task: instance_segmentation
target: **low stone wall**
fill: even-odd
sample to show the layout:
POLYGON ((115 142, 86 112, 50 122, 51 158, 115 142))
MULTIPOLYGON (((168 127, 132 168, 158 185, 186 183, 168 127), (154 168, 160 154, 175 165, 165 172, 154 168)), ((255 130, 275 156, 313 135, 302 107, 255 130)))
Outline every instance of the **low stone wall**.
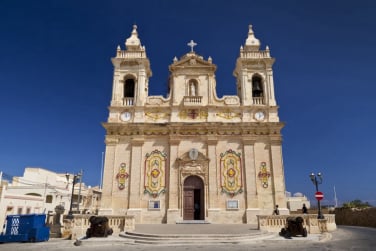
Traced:
MULTIPOLYGON (((64 223, 62 234, 62 238, 67 238, 71 237, 72 239, 76 239, 85 236, 87 230, 90 226, 89 218, 94 215, 73 215, 73 219, 68 219, 65 217, 63 221, 64 223)), ((105 216, 109 219, 109 227, 113 229, 113 234, 117 235, 121 232, 126 231, 135 231, 135 220, 133 216, 124 215, 120 216, 114 215, 105 216)))
POLYGON ((336 224, 339 225, 362 226, 367 227, 375 227, 376 229, 376 208, 353 209, 349 208, 337 208, 336 207, 335 212, 336 218, 335 216, 336 224))
MULTIPOLYGON (((325 214, 323 219, 317 219, 317 215, 309 214, 305 215, 292 215, 295 217, 301 216, 304 220, 303 225, 305 226, 309 234, 314 234, 333 231, 336 230, 335 214, 325 214)), ((280 232, 282 228, 286 227, 287 219, 288 217, 292 217, 291 215, 258 215, 258 228, 265 231, 272 232, 280 232)))

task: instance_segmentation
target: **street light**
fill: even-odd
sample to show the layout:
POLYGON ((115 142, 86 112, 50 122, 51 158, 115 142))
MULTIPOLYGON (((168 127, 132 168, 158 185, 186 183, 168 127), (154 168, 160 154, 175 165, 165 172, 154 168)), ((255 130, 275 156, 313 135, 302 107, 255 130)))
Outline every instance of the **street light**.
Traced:
MULTIPOLYGON (((70 205, 70 209, 69 210, 67 219, 68 218, 72 218, 73 214, 72 209, 73 201, 74 191, 74 187, 77 182, 81 176, 81 173, 77 173, 79 174, 73 174, 72 189, 70 205)), ((66 173, 66 178, 69 185, 69 183, 70 174, 66 173)))
MULTIPOLYGON (((318 184, 322 184, 322 175, 319 171, 316 176, 314 173, 312 173, 309 175, 311 180, 315 186, 316 190, 316 193, 319 192, 318 188, 318 184)), ((322 215, 321 208, 320 199, 317 199, 318 203, 318 219, 324 219, 324 216, 322 215)))

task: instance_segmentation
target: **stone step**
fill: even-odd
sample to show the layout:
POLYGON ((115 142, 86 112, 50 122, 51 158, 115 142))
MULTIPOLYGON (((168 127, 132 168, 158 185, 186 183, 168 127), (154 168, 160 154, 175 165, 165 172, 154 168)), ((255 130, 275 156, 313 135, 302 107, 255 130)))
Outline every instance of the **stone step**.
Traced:
POLYGON ((119 235, 125 238, 129 243, 140 244, 159 244, 163 245, 168 244, 174 245, 179 244, 197 244, 197 242, 204 245, 212 244, 235 243, 242 243, 257 239, 265 239, 270 238, 274 236, 274 234, 259 232, 260 233, 244 234, 181 234, 148 234, 132 232, 124 232, 119 235))

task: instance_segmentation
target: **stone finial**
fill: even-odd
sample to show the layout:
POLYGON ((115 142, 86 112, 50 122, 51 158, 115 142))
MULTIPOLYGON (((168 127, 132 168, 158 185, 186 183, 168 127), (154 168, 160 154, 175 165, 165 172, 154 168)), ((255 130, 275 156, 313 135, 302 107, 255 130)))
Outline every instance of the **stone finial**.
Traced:
POLYGON ((268 45, 266 47, 267 52, 268 51, 270 50, 270 49, 268 45))
POLYGON ((128 39, 127 38, 125 43, 127 50, 131 50, 142 49, 140 39, 138 37, 137 29, 137 25, 133 25, 133 29, 131 33, 131 35, 128 39))
POLYGON ((247 50, 259 50, 260 45, 260 41, 254 36, 254 31, 253 33, 252 25, 249 25, 249 27, 248 38, 246 39, 245 48, 247 50))
POLYGON ((208 58, 208 62, 211 63, 212 63, 212 57, 209 56, 208 58))
POLYGON ((120 45, 117 46, 117 51, 120 51, 121 49, 120 45))
POLYGON ((173 59, 173 61, 174 63, 178 61, 177 57, 175 56, 173 59))

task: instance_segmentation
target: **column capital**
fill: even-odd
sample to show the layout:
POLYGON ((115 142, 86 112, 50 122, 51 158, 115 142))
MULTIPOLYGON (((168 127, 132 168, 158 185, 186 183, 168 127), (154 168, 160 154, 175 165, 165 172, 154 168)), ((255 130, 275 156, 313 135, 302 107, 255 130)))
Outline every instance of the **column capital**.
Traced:
POLYGON ((132 146, 142 146, 144 143, 144 137, 135 137, 137 138, 132 138, 131 141, 132 146))
POLYGON ((105 144, 108 145, 115 145, 119 143, 119 139, 118 137, 110 136, 106 136, 105 140, 105 144))
POLYGON ((208 136, 207 139, 207 144, 210 145, 216 145, 218 141, 218 137, 216 136, 208 136))
POLYGON ((243 144, 246 145, 254 145, 256 141, 255 137, 249 137, 246 136, 242 138, 243 144))
POLYGON ((169 143, 172 145, 179 145, 181 140, 179 139, 181 138, 171 137, 170 136, 169 143))

